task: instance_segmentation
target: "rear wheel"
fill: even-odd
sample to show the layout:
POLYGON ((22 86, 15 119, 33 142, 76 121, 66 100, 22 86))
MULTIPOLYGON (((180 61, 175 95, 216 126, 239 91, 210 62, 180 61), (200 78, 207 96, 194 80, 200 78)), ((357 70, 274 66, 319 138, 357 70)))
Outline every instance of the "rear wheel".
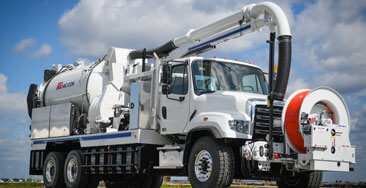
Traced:
POLYGON ((51 152, 46 157, 43 169, 43 176, 44 184, 46 188, 60 188, 64 187, 63 169, 65 160, 65 158, 63 154, 59 152, 51 152))
POLYGON ((228 146, 224 144, 217 141, 210 137, 203 137, 196 141, 196 143, 194 144, 189 156, 188 171, 189 176, 192 187, 197 188, 208 188, 229 187, 232 181, 233 177, 235 173, 235 161, 232 149, 228 146))
POLYGON ((64 167, 64 181, 67 188, 77 188, 86 187, 89 182, 89 176, 85 174, 85 170, 81 166, 84 162, 85 161, 84 157, 81 152, 82 151, 77 150, 73 150, 68 154, 64 167))
POLYGON ((303 188, 319 188, 322 182, 323 172, 321 171, 312 171, 296 173, 294 176, 292 172, 285 171, 277 182, 278 187, 281 188, 290 188, 294 187, 303 188))

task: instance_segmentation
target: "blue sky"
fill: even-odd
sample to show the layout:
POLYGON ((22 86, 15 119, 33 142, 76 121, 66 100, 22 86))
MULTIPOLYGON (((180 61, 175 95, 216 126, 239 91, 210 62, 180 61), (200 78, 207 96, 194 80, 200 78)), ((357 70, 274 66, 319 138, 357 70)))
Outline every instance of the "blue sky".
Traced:
MULTIPOLYGON (((28 138, 30 121, 26 109, 25 97, 30 83, 40 84, 43 78, 43 70, 49 68, 53 64, 68 64, 81 59, 88 62, 94 61, 105 54, 110 46, 141 49, 155 47, 173 38, 183 35, 191 28, 196 28, 236 11, 245 5, 260 1, 208 0, 170 0, 150 1, 146 0, 74 1, 70 0, 58 1, 37 0, 33 1, 19 0, 2 0, 0 4, 0 56, 0 170, 0 177, 9 177, 28 176, 29 142, 28 138)), ((366 147, 362 140, 366 135, 364 118, 366 117, 366 48, 364 47, 366 27, 366 1, 306 1, 278 0, 277 3, 283 8, 289 20, 293 35, 293 63, 288 93, 303 88, 313 88, 323 85, 335 88, 343 95, 350 109, 352 122, 351 138, 352 144, 357 146, 357 164, 353 173, 327 173, 324 180, 333 181, 340 179, 347 181, 358 181, 366 179, 366 147)), ((251 34, 221 45, 215 50, 203 55, 210 57, 214 55, 253 62, 267 70, 267 45, 264 41, 269 37, 265 29, 260 33, 251 34)))

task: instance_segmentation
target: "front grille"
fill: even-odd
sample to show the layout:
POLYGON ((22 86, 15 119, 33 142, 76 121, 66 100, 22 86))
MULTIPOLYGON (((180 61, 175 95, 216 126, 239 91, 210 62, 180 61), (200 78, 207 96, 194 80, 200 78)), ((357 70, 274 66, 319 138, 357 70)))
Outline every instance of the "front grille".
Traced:
MULTIPOLYGON (((266 105, 256 105, 255 110, 254 125, 254 129, 253 138, 256 139, 264 139, 269 133, 269 110, 266 105)), ((276 119, 281 120, 282 111, 283 107, 281 106, 274 106, 273 113, 273 118, 276 119)), ((281 127, 273 127, 272 130, 272 134, 276 140, 282 138, 283 136, 281 127)))

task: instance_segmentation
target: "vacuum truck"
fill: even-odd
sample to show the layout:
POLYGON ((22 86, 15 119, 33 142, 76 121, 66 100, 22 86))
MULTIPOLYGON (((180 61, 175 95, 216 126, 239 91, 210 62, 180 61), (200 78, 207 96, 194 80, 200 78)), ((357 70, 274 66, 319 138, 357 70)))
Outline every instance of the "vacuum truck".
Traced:
POLYGON ((163 176, 188 176, 191 186, 197 188, 229 187, 233 179, 276 180, 278 187, 320 187, 324 171, 347 172, 353 169, 350 164, 355 163, 355 147, 350 144, 350 115, 344 99, 333 89, 326 87, 298 90, 285 99, 291 64, 291 32, 286 16, 279 6, 270 2, 246 5, 239 11, 220 20, 197 29, 191 29, 184 36, 176 38, 155 49, 142 49, 110 48, 105 56, 94 63, 86 64, 82 61, 67 65, 54 65, 49 69, 44 71, 44 81, 39 85, 31 84, 27 98, 28 112, 31 119, 30 132, 31 146, 29 175, 43 175, 45 187, 65 187, 69 188, 84 187, 97 187, 98 183, 103 180, 107 187, 161 187, 163 176), (225 58, 204 58, 199 55, 214 48, 219 44, 258 31, 265 27, 269 27, 269 69, 267 73, 254 64, 225 58), (278 63, 274 62, 276 42, 278 47, 278 63))

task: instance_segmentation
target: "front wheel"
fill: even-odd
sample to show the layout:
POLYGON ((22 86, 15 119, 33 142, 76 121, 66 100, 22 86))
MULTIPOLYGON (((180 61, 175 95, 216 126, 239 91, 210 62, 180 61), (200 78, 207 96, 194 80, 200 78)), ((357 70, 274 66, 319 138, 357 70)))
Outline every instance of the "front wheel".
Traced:
POLYGON ((294 176, 292 172, 284 171, 286 172, 282 173, 280 178, 277 182, 277 186, 280 188, 290 188, 294 187, 299 188, 319 188, 322 182, 323 172, 321 171, 311 171, 296 173, 294 176))
POLYGON ((191 151, 189 157, 188 170, 189 178, 193 188, 214 188, 229 187, 232 181, 233 177, 235 173, 235 160, 233 152, 231 147, 217 141, 210 137, 203 137, 196 141, 191 151))

